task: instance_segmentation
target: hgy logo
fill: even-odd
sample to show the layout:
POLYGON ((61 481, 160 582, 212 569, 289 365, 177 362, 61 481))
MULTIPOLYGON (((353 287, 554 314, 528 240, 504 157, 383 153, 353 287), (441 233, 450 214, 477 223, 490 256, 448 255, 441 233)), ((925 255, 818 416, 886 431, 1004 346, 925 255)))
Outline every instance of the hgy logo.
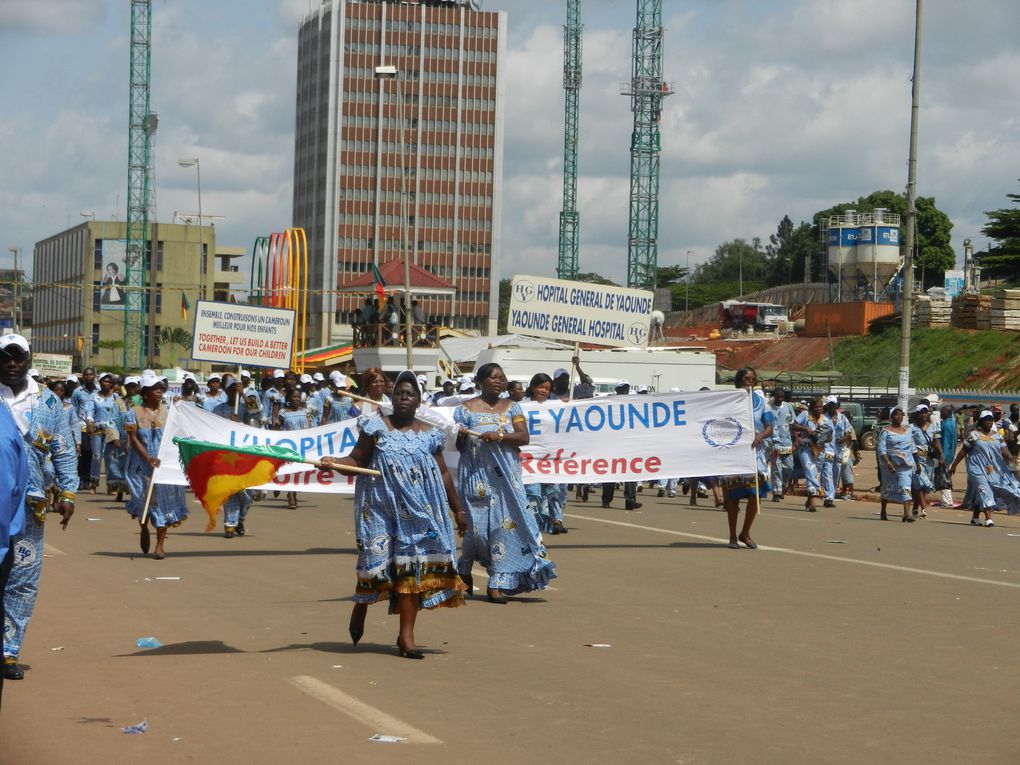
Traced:
POLYGON ((630 326, 628 330, 628 338, 635 344, 642 344, 646 341, 648 334, 648 327, 641 323, 635 323, 630 326))
POLYGON ((519 280, 514 282, 513 287, 514 297, 520 302, 529 302, 535 297, 536 291, 534 284, 526 280, 519 280))

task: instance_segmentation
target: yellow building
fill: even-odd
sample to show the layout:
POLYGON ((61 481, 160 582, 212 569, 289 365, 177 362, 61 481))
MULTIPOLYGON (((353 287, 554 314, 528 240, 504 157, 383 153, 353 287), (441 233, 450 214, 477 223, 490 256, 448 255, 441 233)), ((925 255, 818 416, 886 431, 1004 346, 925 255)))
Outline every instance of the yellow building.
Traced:
POLYGON ((201 299, 230 299, 231 290, 240 286, 244 276, 229 263, 244 252, 236 248, 226 248, 224 253, 217 252, 215 227, 174 224, 150 224, 150 262, 145 286, 126 283, 125 247, 126 223, 114 221, 89 221, 36 243, 34 253, 35 300, 32 333, 33 351, 73 355, 76 369, 120 367, 123 363, 125 290, 143 288, 148 299, 142 345, 146 366, 156 368, 187 366, 195 302, 201 299), (183 315, 184 300, 193 308, 183 315))

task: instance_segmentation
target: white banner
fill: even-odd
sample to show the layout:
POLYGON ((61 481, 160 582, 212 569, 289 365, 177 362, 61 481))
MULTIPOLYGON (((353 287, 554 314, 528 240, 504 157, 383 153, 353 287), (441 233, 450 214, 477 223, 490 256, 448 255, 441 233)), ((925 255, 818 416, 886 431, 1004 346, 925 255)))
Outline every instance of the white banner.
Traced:
MULTIPOLYGON (((750 397, 744 390, 616 396, 547 405, 522 404, 531 436, 531 444, 520 452, 524 483, 600 483, 610 481, 637 481, 664 478, 746 474, 754 471, 752 411, 750 397)), ((268 443, 293 449, 305 457, 344 456, 354 447, 358 436, 355 419, 298 431, 271 431, 250 427, 213 415, 190 402, 180 402, 171 409, 158 457, 162 461, 155 478, 157 483, 187 484, 172 437, 177 436, 238 446, 268 443)), ((353 493, 354 478, 296 464, 283 467, 274 483, 259 488, 267 490, 353 493)), ((458 463, 452 408, 436 407, 427 410, 429 421, 445 422, 448 436, 444 458, 452 472, 458 463)))
POLYGON ((191 359, 246 367, 285 368, 290 367, 295 326, 295 311, 290 309, 271 308, 230 303, 200 300, 195 305, 191 359))
POLYGON ((532 276, 517 275, 513 280, 508 318, 508 331, 525 335, 617 347, 647 346, 653 299, 653 292, 627 288, 532 276))
POLYGON ((72 373, 73 357, 69 355, 38 353, 33 353, 31 364, 42 376, 66 376, 72 373))

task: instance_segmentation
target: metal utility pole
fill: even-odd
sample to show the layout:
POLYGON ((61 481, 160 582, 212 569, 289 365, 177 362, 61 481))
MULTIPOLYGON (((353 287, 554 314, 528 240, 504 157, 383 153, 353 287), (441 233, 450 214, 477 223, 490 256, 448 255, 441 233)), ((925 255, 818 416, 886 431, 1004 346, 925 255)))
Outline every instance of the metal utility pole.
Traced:
POLYGON ((151 40, 151 0, 131 0, 131 15, 128 180, 126 229, 124 337, 123 367, 136 370, 143 367, 143 337, 148 296, 145 290, 148 252, 149 194, 149 164, 152 134, 156 131, 157 118, 150 111, 151 40))
POLYGON ((922 0, 916 0, 915 23, 915 39, 912 84, 912 97, 908 162, 907 201, 905 220, 905 243, 903 289, 901 320, 901 337, 897 403, 906 412, 908 401, 910 352, 913 284, 913 255, 915 244, 916 218, 916 170, 919 109, 921 37, 922 25, 922 0))
POLYGON ((582 26, 580 22, 580 0, 567 0, 567 22, 564 28, 564 61, 563 80, 565 95, 563 206, 559 218, 559 250, 557 274, 560 279, 576 279, 579 269, 579 214, 577 210, 577 165, 579 122, 579 93, 582 77, 582 26))
POLYGON ((652 288, 657 284, 657 259, 659 168, 661 142, 659 125, 663 98, 671 93, 671 87, 662 79, 662 43, 664 32, 661 22, 662 0, 636 0, 636 24, 633 34, 632 82, 622 89, 622 94, 630 96, 633 115, 633 127, 631 147, 630 200, 628 241, 628 287, 652 288))

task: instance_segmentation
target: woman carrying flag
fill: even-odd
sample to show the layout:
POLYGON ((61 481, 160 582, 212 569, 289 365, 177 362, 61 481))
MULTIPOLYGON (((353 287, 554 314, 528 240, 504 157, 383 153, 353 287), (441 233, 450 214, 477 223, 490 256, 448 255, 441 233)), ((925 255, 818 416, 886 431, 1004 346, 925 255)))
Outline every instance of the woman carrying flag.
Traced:
POLYGON ((380 470, 379 478, 358 477, 354 501, 358 557, 356 566, 357 582, 349 631, 355 646, 363 635, 367 606, 386 598, 390 603, 390 612, 399 614, 400 623, 397 647, 402 657, 413 659, 426 658, 415 642, 414 626, 419 609, 462 606, 465 586, 456 573, 454 523, 460 536, 467 530, 467 519, 442 456, 446 434, 414 418, 422 397, 414 372, 406 371, 399 375, 393 390, 392 413, 387 416, 380 411, 359 418, 360 438, 348 457, 323 459, 325 466, 349 465, 380 470))
POLYGON ((160 466, 158 454, 169 410, 163 402, 163 387, 158 375, 146 369, 140 377, 142 404, 129 410, 125 417, 125 427, 130 442, 125 471, 131 498, 127 504, 127 512, 140 522, 140 546, 143 553, 148 554, 150 545, 149 523, 157 529, 157 539, 153 557, 158 560, 165 558, 164 543, 169 526, 178 526, 188 517, 184 486, 158 484, 149 489, 154 469, 160 466), (147 517, 142 521, 147 508, 147 517))

